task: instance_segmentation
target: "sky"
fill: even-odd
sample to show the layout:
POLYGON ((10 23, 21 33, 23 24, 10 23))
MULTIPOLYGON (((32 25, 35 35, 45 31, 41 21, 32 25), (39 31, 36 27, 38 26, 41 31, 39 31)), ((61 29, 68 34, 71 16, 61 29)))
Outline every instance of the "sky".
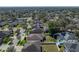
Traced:
POLYGON ((0 6, 79 6, 79 0, 0 0, 0 6))

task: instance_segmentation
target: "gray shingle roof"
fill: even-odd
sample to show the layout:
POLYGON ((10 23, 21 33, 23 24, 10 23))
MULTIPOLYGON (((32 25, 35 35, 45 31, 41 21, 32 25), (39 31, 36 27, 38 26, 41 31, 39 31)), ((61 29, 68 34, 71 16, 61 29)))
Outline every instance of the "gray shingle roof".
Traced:
POLYGON ((31 34, 28 36, 28 40, 43 40, 43 36, 40 34, 31 34))
POLYGON ((3 41, 3 37, 6 35, 4 33, 0 32, 0 45, 1 45, 3 41))
POLYGON ((41 52, 41 51, 40 47, 35 45, 36 44, 33 44, 27 47, 24 47, 22 50, 22 52, 41 52))
POLYGON ((73 43, 75 44, 68 43, 66 45, 65 43, 65 48, 70 52, 79 52, 79 43, 73 43))

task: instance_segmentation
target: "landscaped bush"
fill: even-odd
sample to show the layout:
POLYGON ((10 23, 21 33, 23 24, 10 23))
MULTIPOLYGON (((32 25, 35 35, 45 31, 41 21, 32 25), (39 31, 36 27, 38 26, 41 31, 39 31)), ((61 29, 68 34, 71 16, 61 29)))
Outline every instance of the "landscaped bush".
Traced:
POLYGON ((20 40, 17 45, 23 45, 28 42, 25 40, 20 40))

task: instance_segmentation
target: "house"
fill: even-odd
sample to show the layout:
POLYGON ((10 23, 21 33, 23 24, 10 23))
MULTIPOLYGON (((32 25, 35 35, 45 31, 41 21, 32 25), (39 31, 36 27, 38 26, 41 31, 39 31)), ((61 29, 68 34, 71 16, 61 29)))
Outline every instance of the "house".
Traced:
POLYGON ((20 25, 20 23, 23 24, 25 22, 23 20, 25 19, 17 19, 17 21, 20 25))
POLYGON ((65 43, 64 46, 65 46, 65 50, 63 51, 68 52, 79 52, 79 43, 65 43))
POLYGON ((44 36, 41 34, 30 34, 28 37, 28 41, 35 42, 33 41, 38 42, 39 41, 40 43, 41 39, 42 41, 44 36))
POLYGON ((43 25, 38 23, 36 24, 35 25, 34 23, 33 28, 43 28, 43 25))
POLYGON ((42 22, 39 20, 35 20, 34 23, 33 27, 36 28, 43 28, 42 22))
POLYGON ((22 49, 22 52, 41 52, 41 47, 36 45, 37 44, 28 44, 30 45, 27 44, 23 46, 25 47, 22 49))
POLYGON ((73 39, 75 42, 78 42, 78 38, 75 34, 70 32, 66 32, 65 36, 64 37, 66 41, 67 41, 71 40, 71 43, 73 39))
POLYGON ((3 42, 3 39, 5 35, 4 33, 0 31, 0 46, 3 42))
POLYGON ((75 43, 78 39, 74 33, 72 32, 64 32, 60 33, 57 33, 52 36, 56 39, 64 39, 66 41, 71 40, 75 40, 75 43))
POLYGON ((7 36, 11 36, 12 35, 12 31, 3 31, 3 33, 7 36))
POLYGON ((32 31, 32 33, 37 33, 38 34, 43 32, 44 31, 40 28, 33 28, 32 31))
MULTIPOLYGON (((41 42, 43 41, 44 37, 42 34, 31 34, 26 38, 28 39, 27 42, 34 45, 32 45, 34 50, 35 48, 36 50, 34 51, 39 51, 37 52, 42 51, 42 49, 40 45, 43 44, 41 42)), ((29 48, 30 48, 30 47, 29 46, 29 48)))
POLYGON ((37 23, 41 24, 43 23, 39 20, 35 20, 34 24, 38 24, 37 23))
POLYGON ((79 43, 78 42, 78 38, 74 35, 76 34, 68 32, 64 32, 62 33, 58 33, 54 34, 54 38, 57 40, 57 44, 60 45, 64 45, 65 49, 65 50, 69 50, 69 48, 71 44, 79 43), (69 45, 69 44, 70 44, 70 45, 69 45))
POLYGON ((79 47, 78 49, 79 45, 78 38, 76 37, 74 33, 66 32, 66 35, 64 36, 65 40, 64 44, 65 50, 63 51, 68 52, 79 52, 79 47))
POLYGON ((0 23, 0 27, 4 26, 6 23, 5 21, 1 21, 0 23))

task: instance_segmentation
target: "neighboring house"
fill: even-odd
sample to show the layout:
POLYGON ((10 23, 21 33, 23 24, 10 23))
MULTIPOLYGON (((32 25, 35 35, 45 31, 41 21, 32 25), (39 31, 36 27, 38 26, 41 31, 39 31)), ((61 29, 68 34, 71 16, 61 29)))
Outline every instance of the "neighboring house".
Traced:
POLYGON ((30 34, 28 37, 28 41, 39 41, 43 40, 43 35, 41 34, 30 34))
POLYGON ((57 39, 56 45, 59 46, 63 44, 65 49, 64 51, 67 52, 75 52, 79 51, 78 46, 79 46, 78 39, 75 35, 75 34, 70 32, 66 32, 64 33, 58 33, 54 34, 55 39, 57 39))
POLYGON ((69 40, 70 42, 70 39, 72 43, 72 40, 76 42, 77 42, 78 38, 76 37, 74 33, 66 32, 62 32, 64 33, 57 33, 53 35, 55 39, 59 40, 63 40, 68 41, 69 40))
POLYGON ((43 28, 43 25, 38 23, 36 24, 35 25, 34 23, 33 28, 43 28))
POLYGON ((40 28, 33 28, 32 31, 32 33, 37 33, 38 34, 43 32, 44 31, 40 28))
POLYGON ((43 32, 43 31, 42 27, 43 28, 42 24, 40 20, 35 20, 32 31, 32 33, 38 33, 38 34, 43 32))
POLYGON ((17 21, 19 24, 23 24, 24 23, 23 19, 17 19, 17 21))
POLYGON ((36 19, 34 23, 36 24, 37 23, 42 24, 42 22, 40 20, 36 19))
POLYGON ((5 35, 3 32, 0 32, 0 46, 3 42, 3 39, 5 35))
POLYGON ((3 31, 3 33, 7 36, 11 36, 12 35, 12 31, 3 31))
POLYGON ((3 40, 5 36, 10 36, 11 34, 11 32, 9 31, 1 31, 0 34, 0 46, 3 42, 3 40))
POLYGON ((79 45, 78 38, 76 37, 74 33, 66 32, 66 34, 64 38, 65 38, 65 43, 64 44, 65 50, 63 51, 68 52, 79 52, 79 47, 78 49, 79 45))
POLYGON ((71 41, 70 43, 73 43, 74 40, 74 43, 78 42, 78 38, 77 37, 74 33, 66 32, 65 36, 64 37, 66 42, 71 41))
POLYGON ((69 43, 65 43, 64 46, 65 44, 65 50, 63 51, 68 52, 79 52, 79 43, 73 43, 75 44, 71 43, 73 44, 69 43))
POLYGON ((4 26, 6 23, 5 21, 1 22, 0 23, 0 27, 4 26))

